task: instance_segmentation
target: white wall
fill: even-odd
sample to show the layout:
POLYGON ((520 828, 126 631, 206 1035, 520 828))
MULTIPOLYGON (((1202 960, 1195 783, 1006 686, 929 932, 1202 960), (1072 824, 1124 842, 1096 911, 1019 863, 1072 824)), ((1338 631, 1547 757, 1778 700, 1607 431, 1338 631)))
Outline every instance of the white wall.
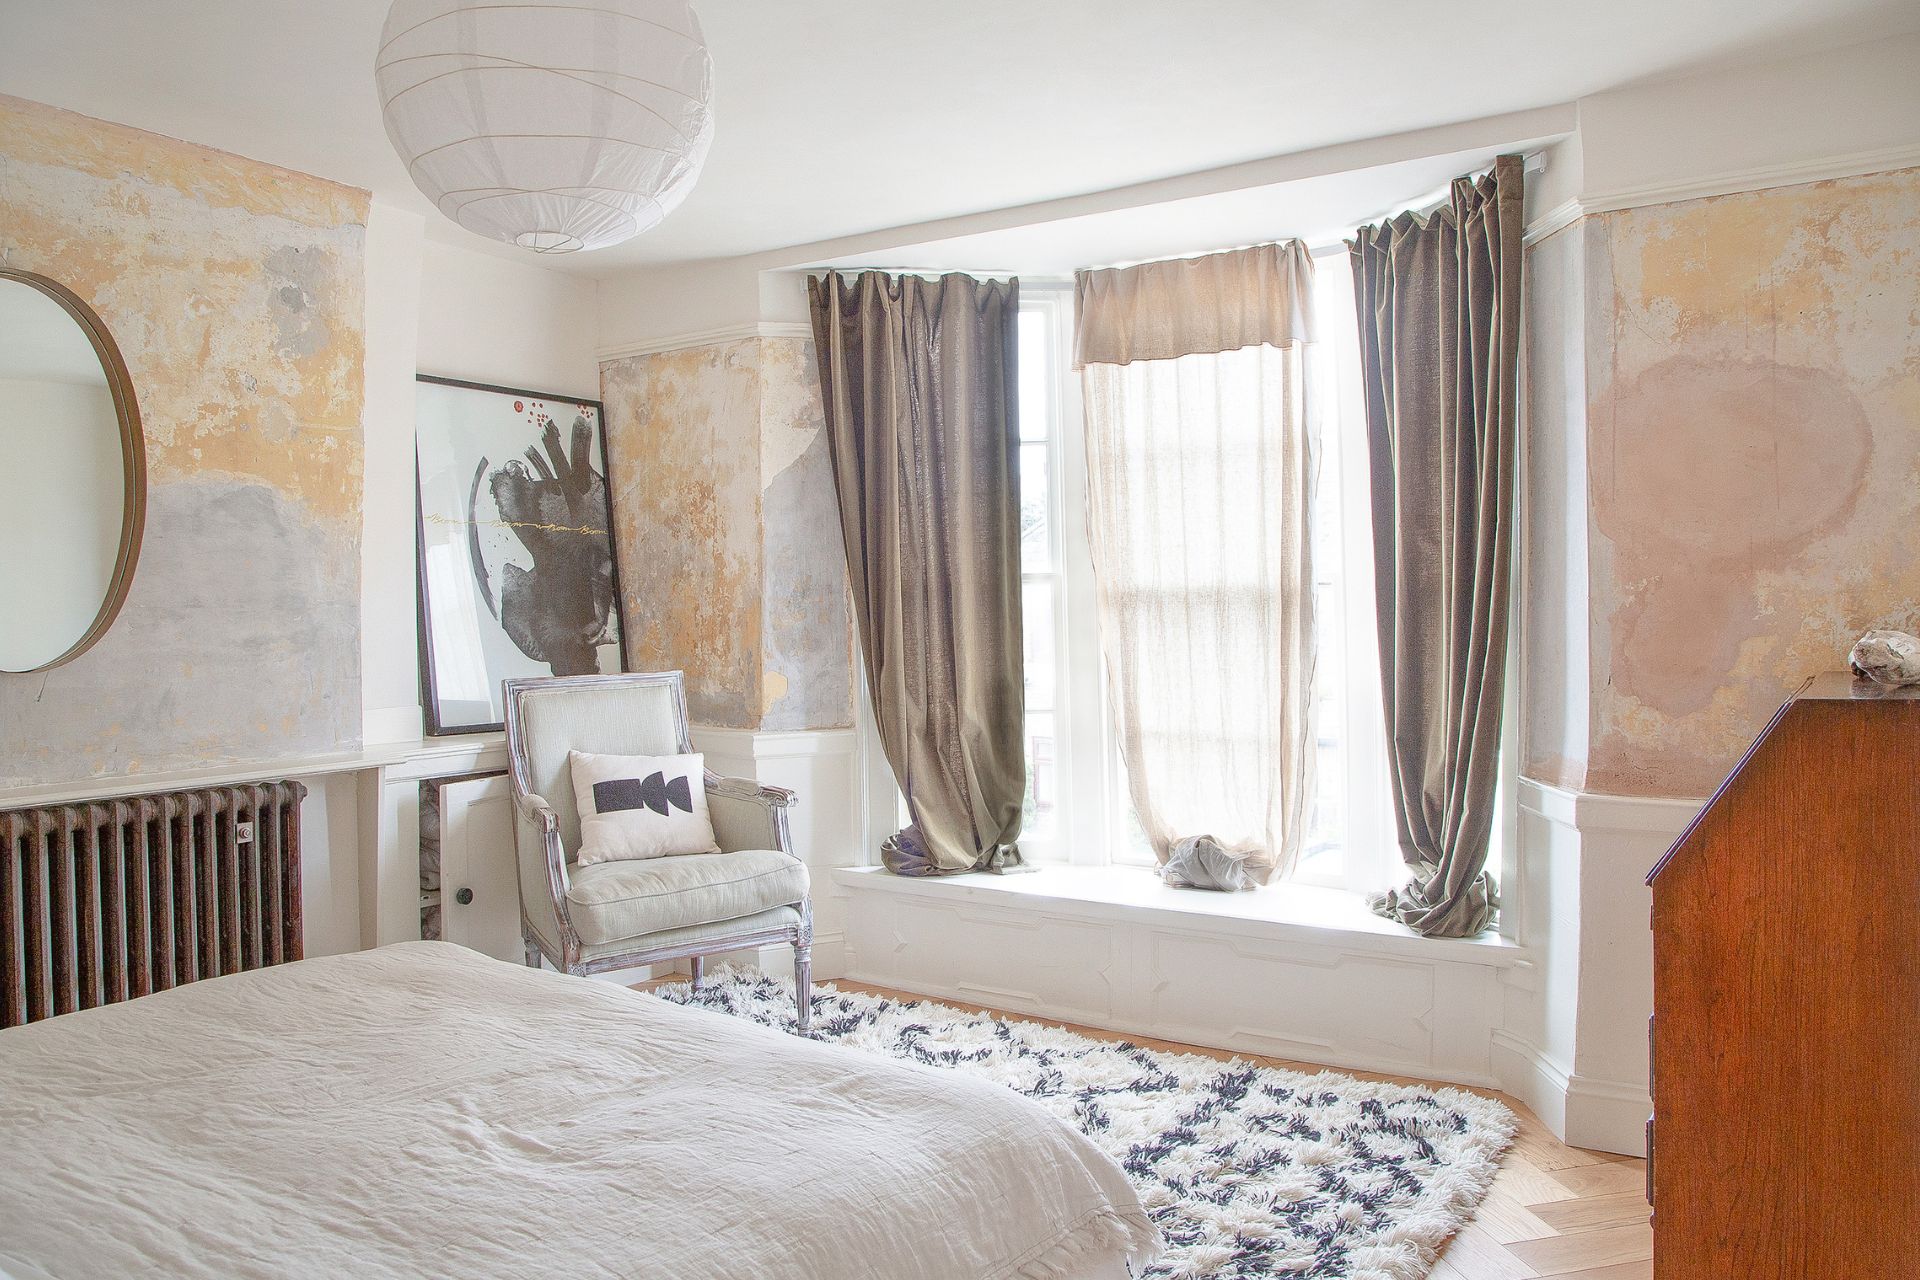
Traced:
POLYGON ((309 793, 301 808, 303 941, 305 956, 340 954, 362 949, 359 792, 352 774, 336 774, 307 779, 309 793))
POLYGON ((422 278, 423 218, 377 202, 370 207, 367 237, 364 490, 362 588, 362 649, 363 741, 372 744, 418 739, 422 728, 417 658, 414 652, 417 613, 415 605, 413 410, 422 278))
MULTIPOLYGON (((414 417, 416 374, 423 373, 598 399, 596 288, 594 281, 437 242, 421 215, 374 202, 367 227, 365 464, 362 623, 364 741, 370 750, 419 742, 422 736, 417 609, 414 417)), ((399 936, 379 923, 399 912, 395 900, 410 901, 409 869, 390 866, 395 848, 408 842, 394 799, 416 785, 410 776, 386 786, 390 768, 379 767, 316 776, 303 811, 308 953, 351 950, 399 936)), ((465 753, 449 769, 473 767, 465 753)))
POLYGON ((1711 176, 1731 175, 1740 191, 1781 179, 1795 182, 1794 167, 1894 151, 1910 153, 1920 138, 1920 35, 1814 53, 1794 59, 1627 88, 1591 96, 1578 103, 1583 197, 1603 198, 1673 183, 1692 183, 1711 176))
POLYGON ((419 740, 422 730, 417 639, 416 516, 413 412, 417 373, 598 399, 596 282, 434 241, 421 216, 376 202, 370 212, 367 240, 367 325, 364 547, 362 614, 364 741, 370 745, 419 740))
POLYGON ((748 258, 692 262, 626 271, 602 281, 597 300, 598 359, 613 359, 647 350, 696 345, 751 333, 763 318, 758 268, 748 258))
POLYGON ((599 398, 597 282, 439 242, 430 237, 423 242, 417 355, 420 372, 490 384, 593 399, 599 398))

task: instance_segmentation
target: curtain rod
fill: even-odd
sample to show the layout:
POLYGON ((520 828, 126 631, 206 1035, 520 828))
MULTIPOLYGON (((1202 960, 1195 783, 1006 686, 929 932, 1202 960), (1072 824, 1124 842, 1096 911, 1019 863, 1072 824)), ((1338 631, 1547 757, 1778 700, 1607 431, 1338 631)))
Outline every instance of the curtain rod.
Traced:
MULTIPOLYGON (((895 275, 916 275, 931 278, 946 274, 965 274, 985 279, 1016 278, 1022 273, 1005 270, 968 270, 885 267, 867 267, 851 268, 828 267, 805 269, 810 273, 826 271, 854 272, 876 270, 895 275)), ((1452 179, 1446 186, 1431 194, 1425 203, 1412 211, 1415 217, 1425 219, 1450 203, 1452 179)), ((1523 172, 1529 176, 1544 172, 1547 167, 1546 150, 1542 148, 1523 153, 1523 172)), ((1316 258, 1347 254, 1346 240, 1342 239, 1308 246, 1309 257, 1316 258)), ((1355 223, 1348 233, 1357 232, 1358 228, 1400 216, 1402 210, 1382 211, 1355 223)), ((1029 273, 1027 278, 1039 281, 1061 278, 1052 273, 1029 273)), ((1488 166, 1470 171, 1466 176, 1475 177, 1492 169, 1488 166)), ((1274 242, 1282 242, 1292 237, 1276 237, 1274 242)), ((1228 249, 1203 251, 1208 252, 1232 251, 1228 249)))

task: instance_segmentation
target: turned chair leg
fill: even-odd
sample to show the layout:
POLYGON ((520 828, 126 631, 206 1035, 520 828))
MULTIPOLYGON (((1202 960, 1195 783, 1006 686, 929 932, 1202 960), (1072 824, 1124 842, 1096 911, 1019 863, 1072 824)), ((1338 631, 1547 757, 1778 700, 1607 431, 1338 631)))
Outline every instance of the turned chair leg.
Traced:
POLYGON ((691 988, 698 989, 702 986, 704 979, 704 956, 692 956, 690 962, 691 988))
POLYGON ((811 947, 809 943, 794 946, 794 970, 796 1005, 796 1023, 798 1031, 803 1034, 810 1030, 811 1014, 811 947))

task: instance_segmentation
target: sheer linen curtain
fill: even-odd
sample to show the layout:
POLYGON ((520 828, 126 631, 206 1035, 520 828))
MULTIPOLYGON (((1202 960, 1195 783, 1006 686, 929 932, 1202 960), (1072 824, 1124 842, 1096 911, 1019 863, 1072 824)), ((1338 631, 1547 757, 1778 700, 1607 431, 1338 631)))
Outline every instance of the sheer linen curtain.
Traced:
POLYGON ((1490 924, 1498 900, 1485 868, 1495 815, 1508 631, 1517 431, 1517 374, 1520 348, 1523 203, 1521 157, 1502 156, 1487 176, 1454 181, 1449 204, 1424 220, 1408 214, 1359 230, 1350 246, 1367 413, 1374 530, 1377 617, 1388 756, 1399 842, 1411 879, 1373 902, 1374 909, 1428 936, 1473 936, 1490 924))
POLYGON ((1017 411, 1017 281, 993 282, 955 274, 937 280, 866 272, 851 280, 837 273, 809 279, 809 298, 843 539, 869 694, 883 749, 908 804, 913 823, 885 843, 882 860, 898 875, 937 875, 1016 866, 1026 784, 1017 411))
POLYGON ((1088 469, 1088 521, 1111 708, 1135 813, 1162 864, 1179 839, 1207 834, 1242 854, 1255 881, 1286 875, 1299 855, 1310 811, 1314 658, 1309 523, 1313 477, 1302 344, 1311 341, 1311 259, 1298 242, 1076 275, 1077 365, 1083 373, 1088 469))

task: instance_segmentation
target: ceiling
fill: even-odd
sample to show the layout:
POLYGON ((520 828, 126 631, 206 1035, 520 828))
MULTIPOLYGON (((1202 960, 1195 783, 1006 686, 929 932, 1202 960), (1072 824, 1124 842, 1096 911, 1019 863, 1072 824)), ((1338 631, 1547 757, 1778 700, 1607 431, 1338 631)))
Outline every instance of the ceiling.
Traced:
POLYGON ((1250 186, 1185 198, 1133 204, 1076 216, 1040 218, 1012 226, 864 252, 837 251, 804 265, 845 270, 863 269, 979 272, 1036 277, 1070 277, 1077 269, 1184 256, 1270 241, 1280 236, 1303 239, 1316 252, 1337 247, 1359 222, 1443 200, 1453 177, 1489 167, 1502 148, 1490 147, 1250 186))
MULTIPOLYGON (((696 0, 715 62, 717 136, 704 176, 684 205, 653 233, 597 253, 537 259, 560 270, 597 274, 642 264, 740 255, 1131 184, 1311 148, 1554 103, 1634 81, 1831 47, 1920 29, 1920 7, 1907 0, 1454 0, 1373 0, 1371 4, 1261 0, 696 0)), ((441 219, 412 187, 384 137, 370 71, 388 0, 0 0, 0 91, 130 124, 367 188, 382 199, 427 213, 436 237, 480 248, 489 244, 441 219)))

